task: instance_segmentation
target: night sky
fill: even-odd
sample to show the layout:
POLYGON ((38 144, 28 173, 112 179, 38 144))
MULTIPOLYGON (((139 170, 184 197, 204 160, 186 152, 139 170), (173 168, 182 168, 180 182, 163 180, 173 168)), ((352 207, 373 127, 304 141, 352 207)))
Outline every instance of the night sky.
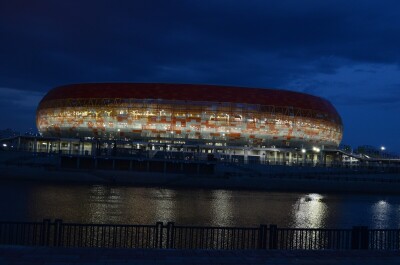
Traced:
POLYGON ((135 1, 69 0, 65 1, 47 0, 0 0, 0 100, 1 104, 0 129, 11 128, 22 131, 35 127, 35 110, 40 99, 53 87, 69 83, 94 82, 152 82, 216 84, 285 89, 309 93, 329 99, 341 114, 344 124, 344 136, 343 143, 355 146, 366 144, 377 146, 385 145, 389 152, 400 153, 400 69, 400 1, 337 0, 223 1, 176 1, 172 0, 156 1, 149 0, 135 1))

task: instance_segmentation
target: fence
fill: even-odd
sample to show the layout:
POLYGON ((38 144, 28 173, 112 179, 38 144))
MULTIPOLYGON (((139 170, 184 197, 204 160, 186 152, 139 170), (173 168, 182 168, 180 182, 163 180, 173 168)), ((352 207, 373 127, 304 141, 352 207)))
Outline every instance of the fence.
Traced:
POLYGON ((0 222, 0 245, 16 245, 62 247, 93 247, 116 248, 157 248, 180 249, 217 249, 221 250, 246 249, 260 249, 313 250, 334 249, 338 250, 353 249, 396 250, 400 249, 400 229, 369 229, 363 226, 358 226, 351 229, 312 229, 290 228, 279 228, 275 225, 261 225, 257 227, 213 227, 191 226, 178 226, 171 222, 165 224, 158 222, 153 225, 124 225, 64 223, 58 219, 53 222, 47 219, 42 222, 0 222))

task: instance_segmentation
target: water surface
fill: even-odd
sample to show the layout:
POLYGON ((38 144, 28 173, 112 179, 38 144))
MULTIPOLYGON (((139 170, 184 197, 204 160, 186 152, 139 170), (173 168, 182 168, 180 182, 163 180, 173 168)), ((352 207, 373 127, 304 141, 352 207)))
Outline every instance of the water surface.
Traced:
POLYGON ((376 195, 320 194, 229 190, 181 189, 93 185, 82 185, 15 182, 0 182, 0 220, 25 221, 40 221, 44 218, 61 218, 66 222, 132 224, 151 224, 159 221, 166 222, 171 221, 177 224, 188 225, 237 226, 257 226, 261 224, 276 224, 282 227, 335 228, 349 228, 355 225, 365 225, 371 228, 400 228, 400 196, 376 195))

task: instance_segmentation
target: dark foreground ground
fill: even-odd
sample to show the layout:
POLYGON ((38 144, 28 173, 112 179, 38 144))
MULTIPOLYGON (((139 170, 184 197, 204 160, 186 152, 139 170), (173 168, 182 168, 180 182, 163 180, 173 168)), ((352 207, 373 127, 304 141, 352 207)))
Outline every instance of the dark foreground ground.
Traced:
POLYGON ((272 264, 276 265, 287 264, 300 264, 304 265, 313 264, 325 264, 329 265, 338 264, 348 265, 359 264, 365 265, 376 264, 400 264, 400 251, 279 251, 263 251, 259 250, 243 251, 188 250, 128 249, 61 248, 29 247, 7 246, 0 246, 0 265, 7 264, 41 264, 46 265, 55 264, 60 265, 73 264, 84 265, 101 264, 110 264, 114 265, 125 264, 169 264, 173 265, 188 264, 204 264, 208 265, 219 264, 272 264))

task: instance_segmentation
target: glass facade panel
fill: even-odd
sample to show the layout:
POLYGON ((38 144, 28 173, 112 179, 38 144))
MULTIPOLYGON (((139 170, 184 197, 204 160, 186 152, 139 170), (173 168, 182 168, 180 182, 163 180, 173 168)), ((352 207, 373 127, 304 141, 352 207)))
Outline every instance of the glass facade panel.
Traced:
POLYGON ((167 139, 190 139, 192 144, 194 138, 199 144, 212 141, 238 146, 242 145, 257 146, 307 147, 315 145, 329 147, 338 147, 342 137, 342 125, 340 121, 334 120, 328 115, 315 111, 290 107, 281 107, 252 104, 228 103, 168 100, 106 99, 58 99, 42 102, 37 111, 37 125, 40 132, 45 136, 68 137, 88 137, 110 139, 137 139, 161 141, 167 139))

